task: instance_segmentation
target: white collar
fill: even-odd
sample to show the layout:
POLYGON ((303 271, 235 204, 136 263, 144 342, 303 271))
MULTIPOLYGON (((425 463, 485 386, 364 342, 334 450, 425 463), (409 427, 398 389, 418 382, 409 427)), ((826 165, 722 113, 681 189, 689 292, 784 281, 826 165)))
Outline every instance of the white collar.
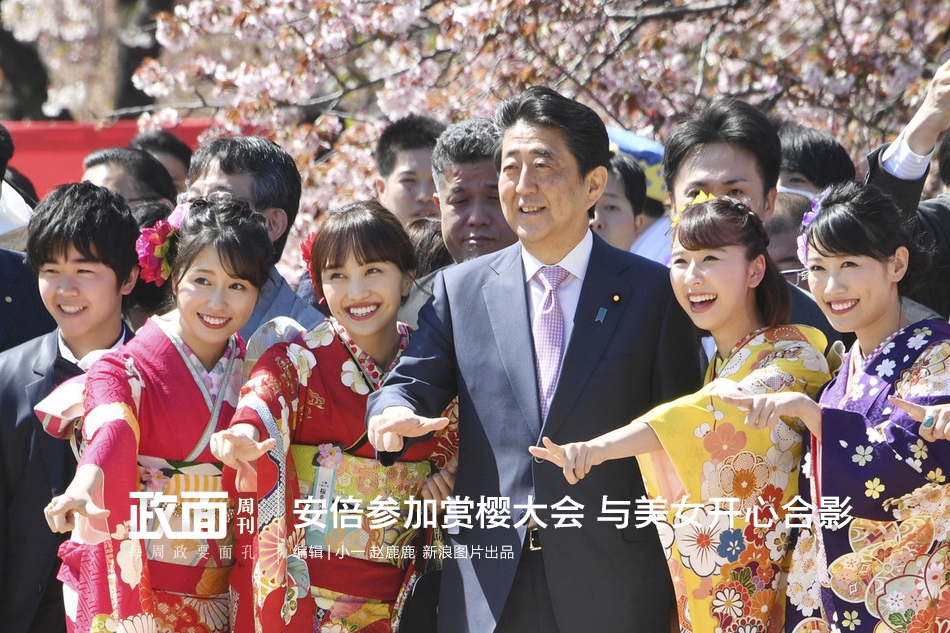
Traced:
POLYGON ((81 359, 77 359, 65 343, 61 331, 57 330, 58 349, 61 357, 87 371, 90 366, 103 355, 108 352, 118 349, 126 342, 127 332, 125 323, 123 322, 120 336, 114 344, 108 349, 102 349, 90 351, 81 359))
MULTIPOLYGON (((554 265, 562 267, 575 277, 583 281, 588 267, 593 245, 593 233, 588 229, 580 242, 564 257, 554 265)), ((522 245, 521 251, 525 274, 525 282, 528 283, 535 275, 539 269, 546 265, 528 252, 522 245)))

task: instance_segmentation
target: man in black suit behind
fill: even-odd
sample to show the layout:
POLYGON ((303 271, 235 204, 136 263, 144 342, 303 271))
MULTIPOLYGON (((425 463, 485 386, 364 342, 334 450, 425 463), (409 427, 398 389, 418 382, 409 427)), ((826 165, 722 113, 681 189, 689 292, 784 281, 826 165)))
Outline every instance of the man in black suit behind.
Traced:
POLYGON ((444 270, 435 280, 432 300, 420 313, 420 327, 386 385, 369 399, 369 439, 380 451, 399 452, 409 438, 424 435, 447 421, 428 417, 438 415, 456 393, 459 398, 460 453, 454 496, 484 503, 492 497, 511 504, 507 528, 482 526, 472 511, 473 525, 449 536, 450 544, 469 555, 444 561, 438 627, 443 633, 529 632, 566 633, 608 630, 669 631, 673 597, 664 554, 654 528, 635 528, 633 518, 623 527, 600 519, 604 502, 632 502, 645 494, 637 460, 620 460, 575 486, 568 485, 560 472, 534 460, 526 450, 544 435, 572 441, 622 426, 653 406, 699 387, 699 351, 690 322, 673 299, 666 268, 612 247, 589 231, 589 212, 605 188, 610 150, 605 126, 592 110, 549 89, 535 87, 502 104, 494 116, 501 143, 496 154, 502 208, 520 243, 444 270), (564 342, 558 376, 536 371, 536 357, 549 358, 550 346, 533 336, 533 319, 560 310, 564 342), (578 506, 580 527, 558 527, 557 507, 578 506), (541 269, 559 267, 566 278, 555 292, 545 290, 541 269))
MULTIPOLYGON (((928 272, 909 293, 909 297, 934 310, 944 318, 950 317, 950 192, 945 192, 927 200, 920 200, 938 138, 950 127, 950 59, 937 69, 921 106, 895 141, 875 150, 868 158, 869 171, 866 181, 888 192, 900 208, 908 231, 913 239, 922 243, 931 251, 931 259, 928 272)), ((943 144, 950 143, 946 134, 943 144)))
POLYGON ((20 344, 35 337, 53 330, 56 324, 44 306, 38 291, 36 275, 25 262, 25 256, 21 253, 0 248, 0 352, 20 344))

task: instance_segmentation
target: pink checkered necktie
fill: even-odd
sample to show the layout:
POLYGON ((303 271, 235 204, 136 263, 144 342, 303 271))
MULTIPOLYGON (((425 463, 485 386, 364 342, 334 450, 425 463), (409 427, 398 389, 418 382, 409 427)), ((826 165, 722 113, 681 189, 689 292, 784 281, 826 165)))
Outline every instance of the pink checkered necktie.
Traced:
POLYGON ((535 275, 544 287, 544 292, 540 303, 537 307, 532 328, 535 346, 536 366, 539 390, 542 422, 546 419, 559 375, 564 344, 564 320, 557 294, 557 289, 566 280, 570 273, 559 266, 540 268, 535 275))

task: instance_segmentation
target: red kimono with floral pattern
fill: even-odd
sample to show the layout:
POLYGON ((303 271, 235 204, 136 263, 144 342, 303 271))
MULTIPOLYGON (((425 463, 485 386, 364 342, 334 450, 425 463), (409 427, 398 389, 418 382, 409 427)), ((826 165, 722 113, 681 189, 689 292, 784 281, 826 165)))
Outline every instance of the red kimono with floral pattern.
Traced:
POLYGON ((59 553, 65 562, 59 576, 63 580, 71 631, 150 631, 225 632, 229 630, 228 576, 232 567, 233 538, 229 526, 223 538, 181 538, 183 503, 211 504, 227 522, 228 510, 221 483, 221 465, 215 462, 207 445, 213 432, 226 428, 235 409, 243 375, 244 344, 233 336, 219 364, 209 373, 169 327, 177 312, 150 319, 131 342, 95 363, 87 374, 82 434, 85 445, 79 465, 94 464, 103 471, 103 485, 97 503, 111 512, 106 520, 87 520, 79 516, 72 540, 65 542, 59 553), (161 493, 174 498, 176 503, 162 503, 151 510, 168 517, 170 532, 158 530, 156 521, 144 521, 133 493, 161 493), (136 538, 134 533, 163 532, 152 538, 136 538), (205 498, 186 498, 196 492, 209 495, 205 498))
MULTIPOLYGON (((244 389, 232 424, 247 423, 257 426, 262 437, 275 437, 278 445, 257 461, 257 530, 249 546, 257 554, 251 569, 240 556, 231 583, 237 595, 235 631, 314 631, 330 624, 348 631, 392 631, 412 565, 399 554, 387 557, 386 551, 404 553, 401 546, 421 544, 422 534, 401 531, 397 525, 374 530, 367 515, 373 500, 416 498, 432 467, 444 468, 457 447, 457 424, 427 440, 412 445, 392 468, 383 468, 375 460, 375 450, 365 439, 365 413, 368 394, 379 386, 394 364, 383 371, 353 342, 339 323, 331 318, 290 342, 273 345, 257 362, 244 389), (358 529, 333 529, 328 518, 322 530, 307 525, 302 502, 311 497, 321 478, 338 496, 345 491, 350 503, 363 511, 358 529)), ((390 508, 400 524, 406 517, 406 504, 397 503, 390 508)), ((408 338, 408 328, 400 323, 400 355, 408 338)), ((238 549, 245 547, 238 536, 238 549)))

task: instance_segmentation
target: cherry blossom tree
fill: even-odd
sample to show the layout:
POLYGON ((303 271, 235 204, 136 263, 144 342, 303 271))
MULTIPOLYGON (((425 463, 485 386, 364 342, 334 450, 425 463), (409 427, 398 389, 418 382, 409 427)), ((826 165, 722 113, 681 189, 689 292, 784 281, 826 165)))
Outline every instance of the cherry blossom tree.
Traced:
MULTIPOLYGON (((107 114, 139 114, 142 127, 172 126, 183 116, 211 113, 215 124, 207 135, 267 133, 294 154, 305 181, 304 209, 296 230, 307 232, 319 211, 352 199, 373 196, 373 147, 384 122, 415 111, 447 122, 490 113, 498 101, 534 84, 547 84, 594 107, 607 122, 662 141, 678 117, 702 106, 716 93, 734 94, 777 116, 826 129, 842 141, 860 165, 867 150, 896 134, 922 99, 928 81, 950 44, 950 3, 927 0, 645 0, 399 0, 190 0, 158 15, 155 36, 163 53, 142 63, 131 80, 159 105, 124 109, 107 114)), ((42 0, 2 0, 4 24, 11 25, 52 4, 42 0)), ((53 80, 50 101, 62 101, 65 90, 81 110, 82 82, 53 80)), ((30 25, 12 29, 23 40, 52 36, 42 21, 30 20, 30 25)), ((103 0, 63 0, 77 14, 100 6, 103 0)))

